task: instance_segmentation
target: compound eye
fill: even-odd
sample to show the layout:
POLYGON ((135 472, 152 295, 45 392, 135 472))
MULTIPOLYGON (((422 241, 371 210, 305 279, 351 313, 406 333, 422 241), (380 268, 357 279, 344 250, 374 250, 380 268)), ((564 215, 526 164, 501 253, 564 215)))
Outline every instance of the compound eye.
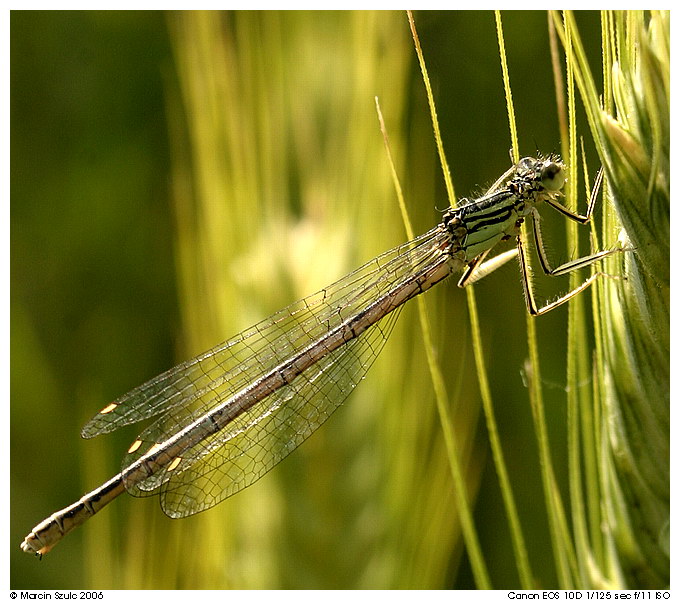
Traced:
POLYGON ((537 162, 535 158, 531 157, 523 157, 517 165, 517 171, 520 173, 526 173, 533 170, 535 171, 536 164, 537 162))
POLYGON ((565 170, 561 164, 554 162, 547 162, 542 168, 540 174, 541 183, 546 190, 550 192, 556 192, 562 189, 566 180, 565 170))

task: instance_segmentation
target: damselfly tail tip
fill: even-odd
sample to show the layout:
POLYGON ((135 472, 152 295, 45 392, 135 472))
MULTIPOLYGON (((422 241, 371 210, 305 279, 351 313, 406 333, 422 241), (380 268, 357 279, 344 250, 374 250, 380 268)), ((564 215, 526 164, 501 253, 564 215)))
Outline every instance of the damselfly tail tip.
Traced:
POLYGON ((42 544, 33 531, 29 533, 21 544, 21 550, 27 553, 35 556, 39 559, 42 559, 43 555, 47 553, 52 548, 42 544))

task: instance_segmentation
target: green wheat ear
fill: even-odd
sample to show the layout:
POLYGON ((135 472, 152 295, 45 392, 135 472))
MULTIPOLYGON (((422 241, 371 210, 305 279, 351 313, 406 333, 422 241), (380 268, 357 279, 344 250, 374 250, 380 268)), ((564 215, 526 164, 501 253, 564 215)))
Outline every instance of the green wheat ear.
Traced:
POLYGON ((601 440, 598 456, 605 556, 596 569, 603 584, 632 587, 662 588, 669 586, 670 442, 670 338, 669 327, 670 301, 670 216, 670 16, 668 12, 604 12, 602 18, 604 71, 604 96, 599 95, 587 63, 572 14, 564 14, 565 24, 574 48, 574 72, 608 184, 607 191, 624 231, 617 231, 613 219, 605 215, 604 245, 613 245, 620 236, 631 250, 625 253, 625 279, 618 285, 606 286, 600 308, 603 355, 596 388, 602 403, 601 440))
MULTIPOLYGON (((630 538, 625 526, 621 527, 625 560, 634 571, 629 579, 659 588, 669 584, 669 542, 668 538, 670 497, 669 464, 670 429, 669 348, 670 275, 669 270, 670 242, 670 158, 670 30, 668 13, 658 13, 652 17, 647 27, 633 16, 629 23, 617 22, 618 36, 627 33, 619 62, 614 64, 612 81, 617 118, 602 114, 604 134, 602 140, 611 157, 606 166, 612 199, 635 251, 627 254, 628 285, 620 286, 619 298, 625 318, 619 321, 609 341, 612 397, 618 400, 610 412, 619 418, 612 422, 613 464, 634 537, 630 538)), ((616 310, 616 297, 605 305, 609 311, 616 310)))

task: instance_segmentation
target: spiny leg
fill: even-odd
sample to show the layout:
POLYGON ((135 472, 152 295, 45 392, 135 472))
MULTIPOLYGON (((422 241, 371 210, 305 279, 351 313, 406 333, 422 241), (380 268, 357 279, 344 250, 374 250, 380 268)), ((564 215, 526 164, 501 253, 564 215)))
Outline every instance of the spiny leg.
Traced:
POLYGON ((554 268, 550 266, 549 260, 546 252, 540 227, 540 216, 537 210, 533 209, 531 215, 532 226, 535 244, 540 263, 544 273, 550 276, 559 276, 590 265, 601 260, 606 257, 616 253, 624 251, 624 248, 616 248, 600 251, 590 255, 567 262, 554 268))
POLYGON ((586 224, 589 222, 592 215, 603 179, 603 171, 601 167, 596 176, 590 196, 586 213, 586 215, 581 215, 578 213, 572 211, 555 200, 551 198, 546 198, 545 202, 550 206, 566 217, 581 224, 586 224))
MULTIPOLYGON (((600 271, 594 273, 582 283, 562 296, 540 308, 537 306, 531 282, 531 276, 526 255, 526 251, 520 235, 517 239, 517 247, 527 308, 529 313, 534 316, 542 315, 567 302, 590 286, 597 279, 601 277, 616 277, 600 271)), ((540 243, 537 243, 539 258, 545 272, 550 275, 560 275, 588 265, 600 260, 606 256, 622 250, 620 249, 603 251, 562 265, 556 269, 550 269, 545 256, 545 251, 540 243)))

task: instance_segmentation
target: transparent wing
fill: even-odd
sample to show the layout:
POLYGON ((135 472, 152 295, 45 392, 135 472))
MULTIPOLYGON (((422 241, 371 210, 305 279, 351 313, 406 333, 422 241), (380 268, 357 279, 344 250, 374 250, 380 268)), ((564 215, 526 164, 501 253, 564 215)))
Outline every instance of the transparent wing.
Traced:
POLYGON ((288 386, 275 392, 217 434, 193 447, 183 454, 179 468, 173 471, 163 470, 135 487, 128 489, 133 495, 145 495, 160 492, 162 510, 173 518, 183 517, 208 509, 256 481, 287 456, 325 422, 361 380, 381 350, 396 321, 399 309, 361 335, 322 359, 299 376, 288 386))
MULTIPOLYGON (((163 374, 124 396, 109 410, 102 411, 85 427, 86 434, 95 435, 150 416, 160 416, 138 438, 123 462, 123 470, 146 454, 154 445, 162 443, 197 422, 212 408, 225 402, 308 346, 311 340, 316 340, 418 273, 448 260, 441 250, 449 238, 441 226, 420 237, 383 254, 324 290, 294 304, 219 346, 163 374)), ((381 350, 398 316, 398 308, 359 336, 329 353, 290 382, 230 422, 225 428, 181 452, 179 459, 140 481, 125 482, 132 495, 160 494, 163 509, 170 517, 183 517, 207 509, 254 482, 289 454, 325 421, 360 381, 381 350)))
POLYGON ((221 397, 237 392, 306 345, 311 337, 342 321, 345 316, 387 288, 394 279, 394 272, 404 270, 404 265, 432 247, 436 238, 445 235, 438 227, 417 238, 383 254, 321 291, 296 302, 212 349, 161 374, 127 393, 97 413, 82 429, 82 437, 89 438, 113 431, 130 424, 190 405, 212 391, 217 391, 221 397))

